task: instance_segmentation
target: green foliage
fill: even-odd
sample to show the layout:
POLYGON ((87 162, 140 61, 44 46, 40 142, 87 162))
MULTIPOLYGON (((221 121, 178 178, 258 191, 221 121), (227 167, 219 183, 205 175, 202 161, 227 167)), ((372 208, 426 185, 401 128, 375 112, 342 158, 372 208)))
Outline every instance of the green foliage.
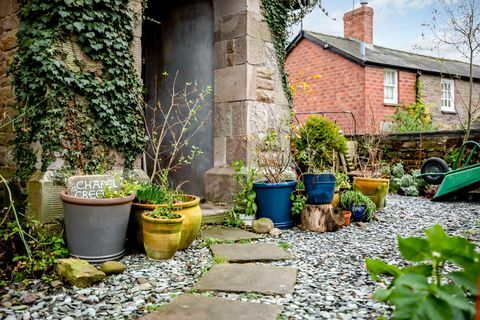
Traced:
POLYGON ((277 243, 278 247, 279 247, 285 250, 290 248, 290 244, 284 241, 280 241, 277 243))
POLYGON ((91 0, 62 0, 56 1, 33 0, 23 1, 19 14, 22 23, 17 34, 18 50, 9 71, 12 76, 17 101, 16 108, 21 116, 16 120, 15 156, 17 160, 17 176, 26 181, 33 171, 36 158, 31 144, 39 142, 42 146, 41 153, 43 171, 58 154, 64 159, 66 168, 74 168, 77 173, 91 173, 104 164, 112 149, 124 155, 126 167, 132 167, 136 155, 144 150, 146 139, 143 121, 141 98, 141 85, 135 71, 130 46, 133 40, 133 12, 129 9, 128 0, 95 1, 91 0))
POLYGON ((429 109, 421 100, 421 83, 419 79, 417 79, 416 86, 416 102, 413 104, 404 108, 397 108, 396 112, 392 118, 392 132, 418 132, 431 131, 436 129, 431 122, 431 117, 429 109))
POLYGON ((411 237, 407 238, 398 237, 398 244, 401 255, 412 264, 402 268, 389 264, 377 259, 366 259, 366 265, 372 279, 376 281, 382 280, 386 276, 392 279, 387 288, 378 290, 374 296, 377 300, 387 302, 395 306, 393 319, 473 319, 474 313, 474 300, 478 296, 477 287, 477 281, 480 275, 480 255, 476 249, 476 245, 461 237, 447 235, 439 224, 425 230, 426 238, 411 237))
POLYGON ((234 227, 242 226, 243 222, 239 219, 239 215, 242 214, 248 216, 256 215, 257 206, 255 202, 256 194, 253 188, 253 184, 257 176, 256 169, 254 168, 245 168, 243 161, 239 161, 234 161, 231 165, 235 171, 234 178, 235 181, 240 188, 240 190, 234 197, 233 202, 233 206, 229 211, 225 221, 226 225, 234 227))
POLYGON ((290 197, 291 202, 292 200, 292 204, 291 211, 292 215, 300 215, 303 211, 307 198, 304 194, 298 193, 292 193, 290 197))
POLYGON ((414 177, 420 174, 419 170, 412 170, 411 174, 406 174, 404 169, 402 163, 396 163, 391 167, 390 172, 390 181, 389 192, 397 194, 401 194, 407 196, 419 196, 420 191, 424 190, 428 186, 426 182, 422 179, 417 179, 414 177))
POLYGON ((107 185, 104 186, 103 190, 103 194, 104 198, 113 198, 126 197, 136 193, 139 187, 137 180, 133 179, 128 179, 120 177, 115 177, 115 181, 118 188, 112 188, 107 185))
POLYGON ((336 157, 336 152, 346 152, 346 139, 341 133, 340 129, 331 121, 321 116, 309 116, 303 125, 300 126, 293 136, 292 140, 294 159, 297 163, 301 171, 312 173, 321 173, 327 170, 332 170, 336 157))
POLYGON ((228 260, 226 258, 219 256, 215 255, 214 257, 213 255, 212 262, 215 264, 223 264, 228 263, 228 260))
POLYGON ((157 185, 153 183, 144 183, 137 187, 136 194, 136 198, 138 203, 147 204, 168 204, 170 205, 176 202, 185 200, 184 199, 183 195, 175 191, 165 187, 157 185))
POLYGON ((206 238, 202 238, 202 242, 199 244, 199 248, 201 248, 210 247, 211 245, 218 244, 229 244, 234 243, 234 241, 228 240, 223 240, 216 238, 208 237, 204 237, 206 238))
POLYGON ((341 190, 348 190, 351 188, 350 179, 350 178, 347 173, 346 173, 338 171, 336 173, 335 171, 336 185, 336 189, 341 190))
POLYGON ((158 207, 154 209, 156 210, 144 212, 146 213, 144 214, 152 218, 159 219, 167 220, 174 219, 178 219, 182 217, 180 214, 174 212, 171 208, 165 207, 158 207))
POLYGON ((365 206, 365 214, 368 221, 372 219, 374 214, 376 210, 376 206, 374 202, 367 196, 358 191, 349 190, 344 192, 340 195, 340 205, 342 209, 347 210, 351 210, 352 207, 359 206, 365 206))

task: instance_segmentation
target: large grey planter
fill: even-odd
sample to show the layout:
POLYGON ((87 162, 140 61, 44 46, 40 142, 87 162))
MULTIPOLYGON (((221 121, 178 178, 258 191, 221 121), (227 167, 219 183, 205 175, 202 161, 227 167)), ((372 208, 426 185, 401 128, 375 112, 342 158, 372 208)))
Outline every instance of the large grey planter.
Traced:
POLYGON ((123 256, 125 248, 125 242, 131 206, 131 204, 135 196, 133 195, 127 197, 107 199, 93 199, 74 197, 61 192, 60 196, 63 202, 64 208, 64 214, 67 243, 71 256, 95 263, 119 259, 123 256))

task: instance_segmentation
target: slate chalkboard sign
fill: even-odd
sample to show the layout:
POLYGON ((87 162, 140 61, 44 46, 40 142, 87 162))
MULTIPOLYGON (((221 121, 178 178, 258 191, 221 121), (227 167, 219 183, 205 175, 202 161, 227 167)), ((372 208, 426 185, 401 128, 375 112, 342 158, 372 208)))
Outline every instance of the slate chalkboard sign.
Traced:
POLYGON ((67 190, 69 195, 77 197, 86 198, 103 198, 104 194, 103 190, 107 185, 110 189, 115 190, 119 188, 113 176, 109 175, 87 175, 83 176, 73 176, 67 179, 67 190))

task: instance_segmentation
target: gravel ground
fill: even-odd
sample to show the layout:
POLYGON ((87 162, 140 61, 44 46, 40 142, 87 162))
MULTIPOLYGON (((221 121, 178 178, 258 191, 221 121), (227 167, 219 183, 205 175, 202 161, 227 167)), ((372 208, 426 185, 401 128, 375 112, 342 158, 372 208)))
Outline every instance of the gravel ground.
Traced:
MULTIPOLYGON (((422 198, 388 196, 388 207, 377 213, 381 221, 357 225, 352 225, 337 232, 321 234, 294 229, 285 231, 278 237, 269 237, 259 241, 273 243, 282 241, 291 245, 287 250, 296 257, 291 261, 273 263, 276 265, 294 266, 299 269, 298 279, 294 294, 283 296, 266 296, 250 294, 209 293, 230 299, 285 305, 283 315, 283 319, 370 319, 382 314, 388 316, 390 311, 387 306, 371 299, 376 286, 369 278, 364 265, 365 257, 378 257, 394 263, 402 263, 396 247, 396 236, 422 236, 424 229, 438 223, 442 225, 448 233, 465 236, 480 245, 480 203, 434 203, 422 198)), ((178 252, 172 260, 161 262, 151 261, 140 255, 129 255, 122 260, 128 267, 122 275, 109 276, 105 282, 86 289, 66 287, 54 288, 49 284, 38 281, 26 288, 16 287, 0 289, 0 319, 126 319, 135 318, 150 311, 182 294, 192 292, 191 288, 211 264, 211 253, 196 242, 189 250, 178 252)))

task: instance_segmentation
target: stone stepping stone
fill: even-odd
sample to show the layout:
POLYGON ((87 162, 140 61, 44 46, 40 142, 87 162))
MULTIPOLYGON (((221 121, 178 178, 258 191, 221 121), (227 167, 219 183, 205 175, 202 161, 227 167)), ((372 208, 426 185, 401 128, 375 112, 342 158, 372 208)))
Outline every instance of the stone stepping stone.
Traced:
POLYGON ((226 261, 235 263, 260 262, 282 260, 287 260, 293 257, 275 244, 253 243, 244 244, 236 243, 234 244, 216 244, 211 246, 210 248, 214 256, 223 257, 226 261))
POLYGON ((297 275, 297 269, 290 267, 282 267, 263 264, 216 264, 207 272, 203 276, 198 282, 195 287, 199 291, 248 292, 253 292, 263 294, 277 294, 281 295, 289 293, 293 293, 297 275))
POLYGON ((276 320, 278 315, 282 312, 284 306, 236 301, 215 297, 207 297, 200 295, 183 295, 176 299, 172 302, 161 307, 159 311, 153 312, 139 319, 144 320, 229 320, 233 319, 246 320, 276 320))
POLYGON ((202 238, 215 238, 224 241, 236 241, 245 240, 258 239, 263 237, 257 234, 240 229, 236 228, 223 228, 220 227, 216 228, 210 228, 202 230, 202 238))

